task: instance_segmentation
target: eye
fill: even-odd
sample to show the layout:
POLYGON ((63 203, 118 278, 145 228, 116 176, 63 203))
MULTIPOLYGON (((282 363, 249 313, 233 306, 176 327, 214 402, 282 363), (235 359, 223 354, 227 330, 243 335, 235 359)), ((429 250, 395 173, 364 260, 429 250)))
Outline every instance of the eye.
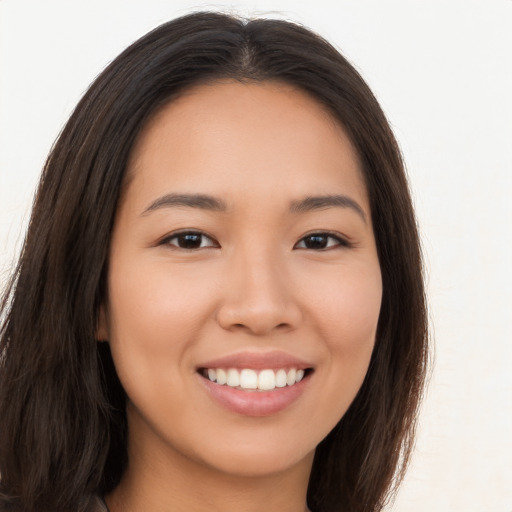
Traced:
POLYGON ((320 250, 325 250, 340 247, 349 247, 351 244, 339 236, 330 233, 320 232, 310 234, 302 238, 293 248, 299 249, 320 250))
POLYGON ((218 243, 204 233, 197 231, 183 231, 167 237, 160 241, 159 245, 169 245, 180 249, 191 250, 213 247, 219 247, 218 243))

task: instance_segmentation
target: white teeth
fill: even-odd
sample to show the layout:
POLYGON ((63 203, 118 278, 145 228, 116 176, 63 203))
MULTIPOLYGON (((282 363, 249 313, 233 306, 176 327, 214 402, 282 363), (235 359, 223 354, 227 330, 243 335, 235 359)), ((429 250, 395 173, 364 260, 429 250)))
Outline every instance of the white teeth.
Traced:
POLYGON ((240 384, 240 376, 239 372, 235 369, 229 369, 227 373, 227 385, 231 387, 238 387, 240 384))
POLYGON ((220 385, 227 385, 231 387, 253 390, 261 390, 266 391, 293 385, 301 381, 305 373, 303 369, 298 370, 294 368, 288 370, 280 369, 276 371, 269 369, 261 370, 259 373, 252 369, 245 369, 239 370, 231 368, 227 370, 219 368, 216 369, 210 368, 205 372, 209 380, 220 385))
POLYGON ((271 390, 275 388, 275 374, 273 370, 264 370, 259 373, 258 378, 258 389, 263 390, 271 390))
POLYGON ((227 375, 224 369, 217 369, 216 372, 216 378, 217 384, 222 385, 226 384, 227 380, 227 375))
POLYGON ((258 377, 257 373, 253 370, 249 369, 243 369, 240 373, 240 386, 244 389, 258 389, 258 377))
POLYGON ((294 384, 295 383, 296 373, 297 373, 295 369, 292 369, 288 371, 286 382, 289 386, 294 384))
POLYGON ((285 370, 284 369, 280 369, 276 374, 276 387, 280 387, 278 388, 285 387, 287 384, 287 374, 285 370))

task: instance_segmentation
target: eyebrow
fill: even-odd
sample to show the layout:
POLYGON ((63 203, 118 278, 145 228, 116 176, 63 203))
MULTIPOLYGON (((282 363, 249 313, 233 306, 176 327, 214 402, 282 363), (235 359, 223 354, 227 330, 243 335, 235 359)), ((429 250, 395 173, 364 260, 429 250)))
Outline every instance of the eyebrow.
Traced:
POLYGON ((196 208, 206 210, 224 212, 227 210, 227 206, 225 202, 217 198, 203 194, 167 194, 152 202, 141 214, 141 216, 145 216, 151 212, 166 207, 183 207, 196 208))
MULTIPOLYGON (((227 205, 223 200, 206 194, 180 194, 170 193, 158 198, 154 201, 142 212, 140 216, 144 216, 158 209, 169 207, 186 207, 212 211, 223 212, 227 211, 227 205)), ((327 209, 334 207, 351 209, 359 215, 365 223, 367 220, 366 215, 363 209, 356 201, 349 197, 344 195, 324 195, 320 196, 309 196, 303 199, 290 202, 290 211, 295 214, 327 209)))
POLYGON ((321 196, 310 196, 298 201, 294 201, 291 203, 290 210, 294 213, 303 213, 318 210, 322 210, 334 207, 347 208, 351 209, 359 215, 366 224, 367 220, 367 217, 363 209, 356 201, 349 197, 344 195, 323 195, 321 196))

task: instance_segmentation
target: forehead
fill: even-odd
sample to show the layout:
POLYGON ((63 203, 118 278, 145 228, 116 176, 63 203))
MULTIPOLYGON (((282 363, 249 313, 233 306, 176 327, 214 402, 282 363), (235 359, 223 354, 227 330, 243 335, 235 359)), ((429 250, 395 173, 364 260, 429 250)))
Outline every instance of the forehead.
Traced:
POLYGON ((158 187, 172 187, 188 192, 200 190, 236 197, 237 191, 251 189, 255 194, 266 187, 268 193, 286 190, 289 195, 303 196, 307 188, 315 188, 310 192, 321 194, 332 193, 332 187, 338 185, 359 196, 360 201, 366 202, 366 191, 357 154, 344 129, 322 104, 303 91, 287 84, 272 82, 246 83, 227 80, 193 87, 162 108, 143 129, 131 153, 127 170, 140 197, 154 195, 158 187))

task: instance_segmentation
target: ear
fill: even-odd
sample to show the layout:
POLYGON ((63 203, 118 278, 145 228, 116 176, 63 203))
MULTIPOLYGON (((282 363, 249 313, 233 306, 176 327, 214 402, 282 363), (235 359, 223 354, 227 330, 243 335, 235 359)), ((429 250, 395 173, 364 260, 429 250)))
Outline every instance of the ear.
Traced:
POLYGON ((109 339, 109 331, 108 326, 106 309, 103 304, 100 308, 97 328, 96 329, 96 334, 95 336, 97 341, 102 342, 107 342, 109 339))

